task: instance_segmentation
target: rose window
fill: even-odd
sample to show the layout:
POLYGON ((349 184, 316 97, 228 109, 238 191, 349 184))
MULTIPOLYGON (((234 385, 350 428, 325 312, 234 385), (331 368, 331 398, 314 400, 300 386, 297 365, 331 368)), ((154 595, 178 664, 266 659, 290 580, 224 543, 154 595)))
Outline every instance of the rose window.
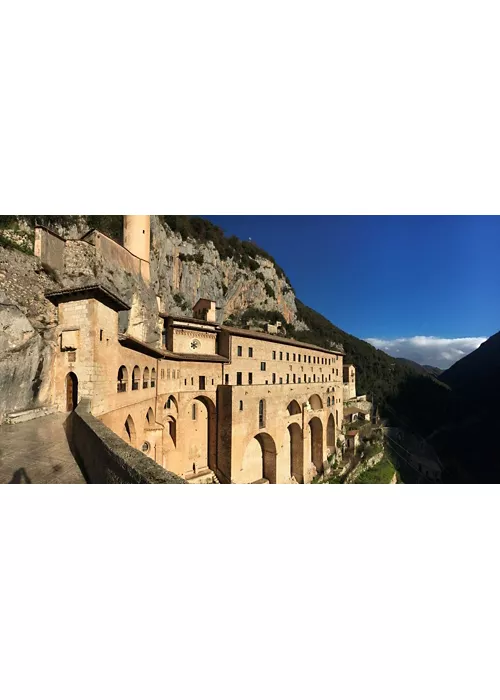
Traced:
POLYGON ((194 339, 191 343, 191 347, 193 350, 197 350, 200 346, 200 341, 196 339, 194 339))

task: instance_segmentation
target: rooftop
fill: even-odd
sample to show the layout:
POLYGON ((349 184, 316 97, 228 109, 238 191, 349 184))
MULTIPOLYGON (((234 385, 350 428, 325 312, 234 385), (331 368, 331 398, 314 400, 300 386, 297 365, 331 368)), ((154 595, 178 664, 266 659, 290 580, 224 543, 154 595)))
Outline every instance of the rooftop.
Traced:
POLYGON ((126 310, 130 310, 130 305, 107 288, 101 285, 84 285, 86 286, 64 288, 60 290, 47 293, 45 297, 51 301, 56 306, 62 302, 94 298, 117 311, 126 310))

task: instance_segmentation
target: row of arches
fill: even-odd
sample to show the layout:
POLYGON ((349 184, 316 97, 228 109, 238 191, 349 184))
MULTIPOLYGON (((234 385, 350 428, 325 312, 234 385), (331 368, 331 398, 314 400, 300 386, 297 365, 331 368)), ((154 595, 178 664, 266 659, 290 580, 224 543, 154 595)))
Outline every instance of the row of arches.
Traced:
MULTIPOLYGON (((251 475, 251 481, 257 481, 264 479, 272 483, 277 483, 278 452, 275 441, 272 436, 262 431, 252 438, 246 448, 243 459, 242 469, 245 475, 251 475)), ((287 426, 283 443, 282 458, 289 463, 289 477, 294 479, 299 483, 304 483, 304 438, 303 431, 300 425, 294 422, 287 426)), ((323 468, 323 425, 321 419, 315 415, 308 423, 306 428, 309 432, 309 455, 305 455, 319 472, 323 468)), ((326 434, 326 444, 329 452, 333 452, 335 448, 335 423, 334 418, 331 413, 327 419, 326 434)))
MULTIPOLYGON (((150 387, 153 388, 156 386, 156 370, 154 367, 150 369, 146 366, 142 373, 142 381, 140 368, 137 364, 132 371, 132 375, 131 390, 137 390, 141 388, 146 389, 150 387)), ((117 392, 119 393, 127 391, 128 389, 129 374, 126 365, 121 365, 118 371, 117 378, 117 392)))

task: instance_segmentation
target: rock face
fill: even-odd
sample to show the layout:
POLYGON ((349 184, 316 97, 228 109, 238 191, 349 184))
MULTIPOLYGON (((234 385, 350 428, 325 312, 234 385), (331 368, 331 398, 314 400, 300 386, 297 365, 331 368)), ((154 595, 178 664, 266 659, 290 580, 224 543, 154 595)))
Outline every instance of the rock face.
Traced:
POLYGON ((0 424, 7 414, 16 411, 37 407, 50 401, 50 371, 55 342, 55 334, 56 316, 54 307, 43 297, 46 292, 57 287, 56 283, 43 270, 37 259, 17 251, 13 251, 0 247, 0 424))
POLYGON ((217 306, 217 322, 224 322, 230 317, 236 318, 248 308, 258 308, 268 312, 279 311, 288 323, 295 325, 299 329, 307 327, 297 319, 295 295, 285 278, 279 276, 273 262, 264 258, 258 258, 259 270, 241 269, 233 259, 222 259, 212 242, 184 241, 180 235, 161 223, 157 216, 151 216, 151 277, 153 285, 162 301, 162 311, 180 315, 188 314, 199 298, 207 298, 215 301, 217 306))
MULTIPOLYGON (((66 239, 64 250, 64 269, 60 272, 44 268, 38 258, 15 249, 0 247, 0 424, 8 413, 35 408, 51 402, 51 366, 56 344, 55 328, 57 321, 56 308, 44 298, 46 292, 59 288, 99 283, 108 287, 134 307, 125 321, 134 334, 149 343, 159 342, 162 333, 157 310, 175 315, 191 315, 193 306, 200 297, 216 301, 218 322, 236 323, 243 312, 250 308, 259 309, 265 319, 267 313, 278 312, 299 330, 307 329, 307 325, 298 319, 295 294, 283 274, 279 274, 273 262, 263 257, 256 258, 259 267, 255 270, 240 267, 232 258, 222 259, 213 243, 185 240, 155 216, 151 216, 151 283, 147 285, 141 277, 129 273, 115 260, 103 257, 93 245, 79 239, 91 228, 85 217, 69 217, 71 224, 53 226, 57 233, 66 239)), ((26 250, 32 250, 34 231, 28 220, 17 216, 17 222, 0 231, 4 239, 26 250)))

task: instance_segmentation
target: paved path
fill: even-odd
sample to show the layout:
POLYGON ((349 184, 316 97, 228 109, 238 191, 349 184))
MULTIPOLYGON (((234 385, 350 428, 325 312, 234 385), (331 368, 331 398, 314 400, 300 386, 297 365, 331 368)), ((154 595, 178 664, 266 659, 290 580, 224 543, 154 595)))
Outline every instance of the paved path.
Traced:
POLYGON ((83 476, 69 449, 64 429, 64 423, 68 414, 57 413, 15 425, 0 425, 0 483, 85 483, 83 476))

